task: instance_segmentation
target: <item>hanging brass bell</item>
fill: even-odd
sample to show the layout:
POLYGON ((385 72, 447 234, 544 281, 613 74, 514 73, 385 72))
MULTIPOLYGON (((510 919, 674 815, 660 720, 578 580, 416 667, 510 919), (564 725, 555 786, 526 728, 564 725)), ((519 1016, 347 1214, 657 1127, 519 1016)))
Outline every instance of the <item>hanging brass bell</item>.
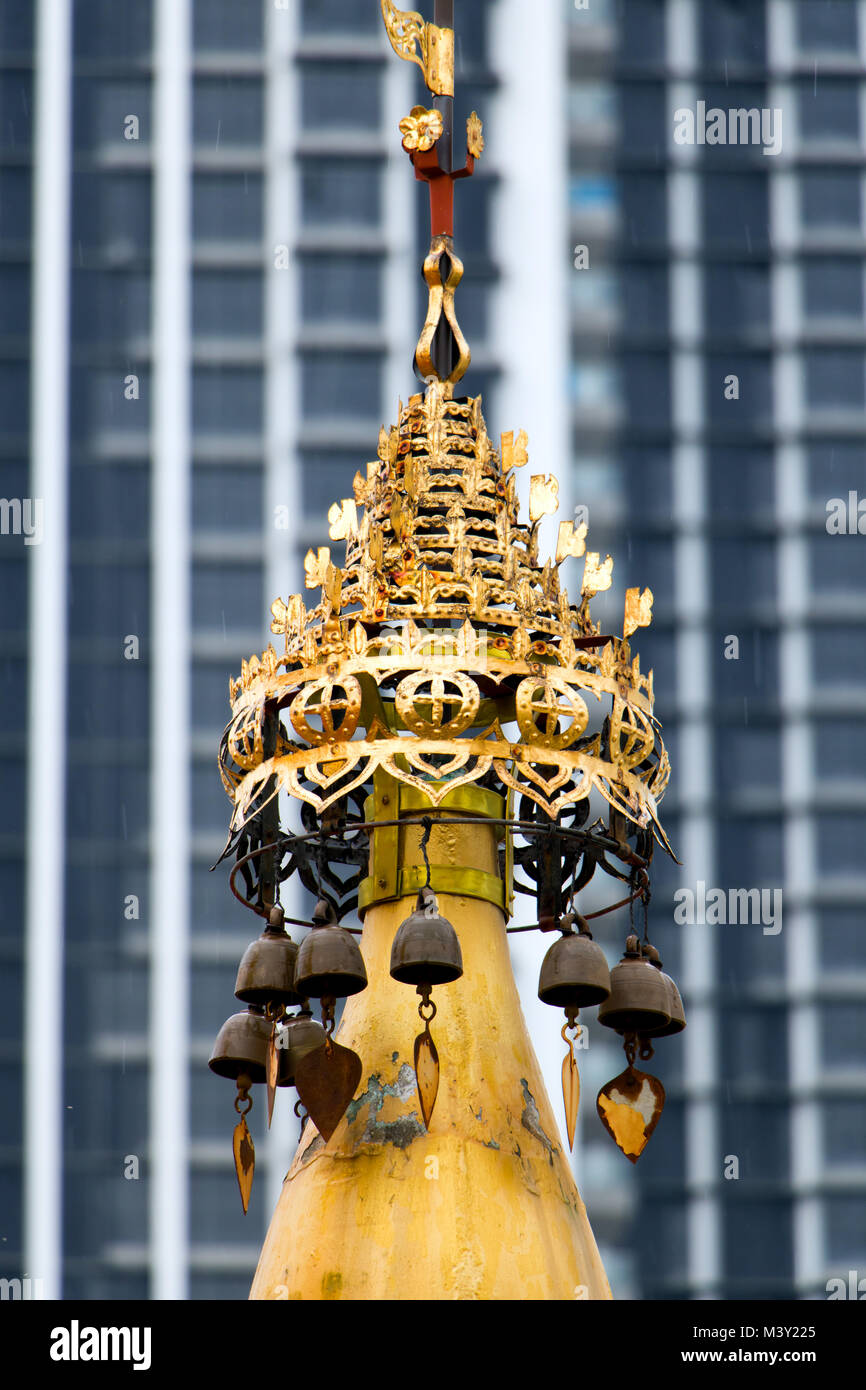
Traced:
POLYGON ((264 1083, 266 1079, 267 1048, 273 1025, 252 1006, 246 1010, 232 1015, 223 1025, 219 1032, 208 1064, 211 1070, 218 1075, 236 1080, 240 1076, 246 1074, 253 1083, 264 1083))
POLYGON ((686 1026, 686 1022, 683 1004, 679 990, 673 979, 662 971, 662 964, 657 949, 653 946, 648 945, 644 947, 644 955, 661 974, 662 979, 668 984, 670 1020, 669 1024, 652 1035, 658 1037, 670 1036, 680 1033, 686 1026))
POLYGON ((662 975, 642 953, 637 936, 631 935, 627 938, 625 955, 610 973, 611 992, 609 998, 599 1006, 597 1021, 621 1034, 656 1035, 669 1024, 671 999, 666 982, 662 975))
POLYGON ((363 990, 367 985, 367 977, 362 954, 352 935, 335 923, 330 905, 322 898, 313 913, 313 927, 299 948, 295 976, 295 990, 302 998, 347 997, 363 990))
POLYGON ((283 1043, 280 1048, 279 1067, 277 1085, 282 1087, 295 1085, 295 1071, 298 1063, 306 1054, 323 1045, 326 1039, 326 1034, 322 1024, 314 1019, 306 1001, 299 1013, 287 1019, 284 1028, 283 1043))
POLYGON ((419 891, 414 911, 399 926, 392 945, 390 967, 390 975, 397 981, 412 985, 436 985, 452 982, 463 975, 462 953, 457 935, 451 923, 440 915, 437 897, 431 888, 425 887, 419 891))
POLYGON ((286 932, 283 925, 283 911, 278 905, 271 909, 268 925, 260 937, 248 946, 241 960, 236 981, 235 996, 244 1002, 262 1005, 273 1002, 294 1006, 302 1001, 294 988, 294 979, 298 948, 286 932))
POLYGON ((543 960, 539 977, 538 997, 547 1004, 557 1007, 578 1009, 598 1004, 608 998, 611 989, 610 972, 602 949, 593 940, 586 920, 576 914, 562 919, 560 938, 551 945, 543 960), (573 930, 573 923, 576 919, 579 927, 578 933, 573 930))

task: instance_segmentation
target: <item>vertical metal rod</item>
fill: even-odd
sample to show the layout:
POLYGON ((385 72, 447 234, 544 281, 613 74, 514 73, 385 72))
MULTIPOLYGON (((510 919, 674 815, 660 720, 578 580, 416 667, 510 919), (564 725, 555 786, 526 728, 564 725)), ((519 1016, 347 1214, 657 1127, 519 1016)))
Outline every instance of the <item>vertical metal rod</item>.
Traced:
MULTIPOLYGON (((453 168, 453 96, 436 96, 433 103, 434 107, 442 116, 443 132, 436 144, 439 167, 449 175, 453 168)), ((451 328, 444 317, 434 339, 431 354, 434 367, 440 380, 445 380, 450 374, 456 355, 456 348, 451 328)), ((439 27, 454 30, 454 0, 435 0, 434 13, 434 23, 439 27)), ((456 63, 456 39, 455 35, 455 67, 456 63)))

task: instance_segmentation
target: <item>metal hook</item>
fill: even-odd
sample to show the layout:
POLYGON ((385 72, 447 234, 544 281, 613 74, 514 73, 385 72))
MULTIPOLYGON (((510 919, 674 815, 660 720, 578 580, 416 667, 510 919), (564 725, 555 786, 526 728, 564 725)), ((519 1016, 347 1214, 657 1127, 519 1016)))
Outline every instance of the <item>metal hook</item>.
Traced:
POLYGON ((424 830, 420 842, 420 847, 424 862, 426 871, 426 880, 425 887, 430 888, 431 884, 431 868, 427 851, 427 846, 432 832, 433 824, 433 820, 429 815, 422 818, 422 823, 424 830))

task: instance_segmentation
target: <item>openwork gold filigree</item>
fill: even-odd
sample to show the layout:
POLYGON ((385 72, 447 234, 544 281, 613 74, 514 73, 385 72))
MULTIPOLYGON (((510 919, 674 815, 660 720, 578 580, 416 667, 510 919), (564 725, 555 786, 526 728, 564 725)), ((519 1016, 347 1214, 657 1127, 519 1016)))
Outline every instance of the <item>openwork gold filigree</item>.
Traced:
POLYGON ((499 452, 488 437, 479 397, 455 401, 451 384, 434 380, 400 410, 398 426, 380 430, 378 457, 355 475, 354 496, 333 505, 329 514, 332 540, 345 541, 345 561, 338 566, 327 546, 307 554, 306 584, 320 593, 309 610, 300 595, 274 602, 272 630, 284 643, 279 657, 273 647, 246 663, 230 687, 233 712, 220 749, 223 782, 234 803, 233 830, 253 813, 272 776, 276 785, 322 811, 371 779, 378 768, 420 791, 433 806, 459 784, 480 782, 529 796, 552 818, 595 792, 669 848, 656 811, 670 771, 654 715, 652 673, 642 673, 627 636, 650 621, 652 593, 633 589, 626 596, 623 637, 605 635, 589 616, 590 597, 611 583, 612 561, 585 550, 586 526, 561 525, 555 562, 538 560, 538 523, 556 501, 555 479, 541 475, 533 479, 534 519, 521 523, 514 470, 527 462, 526 435, 503 435, 499 452), (583 558, 580 602, 572 604, 560 579, 559 562, 583 558), (262 734, 265 705, 284 712, 276 750, 266 758, 262 734))
POLYGON ((439 27, 431 23, 425 23, 421 14, 414 11, 403 11, 396 8, 390 0, 381 0, 381 10, 387 34, 392 47, 399 57, 416 63, 421 67, 427 88, 436 95, 454 96, 454 30, 439 27))

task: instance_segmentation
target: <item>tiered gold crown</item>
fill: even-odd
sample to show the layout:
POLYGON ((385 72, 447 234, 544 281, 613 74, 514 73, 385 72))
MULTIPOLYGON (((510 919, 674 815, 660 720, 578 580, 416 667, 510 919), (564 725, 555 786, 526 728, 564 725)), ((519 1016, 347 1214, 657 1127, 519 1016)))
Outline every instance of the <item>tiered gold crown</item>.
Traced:
POLYGON ((380 432, 378 458, 355 476, 354 495, 329 511, 330 537, 346 543, 345 564, 337 566, 327 546, 305 556, 306 588, 320 590, 320 600, 309 610, 300 595, 274 602, 272 630, 286 640, 282 657, 272 647, 243 665, 240 678, 229 683, 233 714, 222 741, 220 763, 224 786, 234 802, 233 832, 257 809, 268 781, 321 811, 371 781, 377 768, 417 788, 436 806, 457 785, 474 782, 529 797, 552 818, 598 791, 613 807, 644 828, 651 823, 660 842, 670 849, 656 813, 670 770, 653 713, 652 673, 642 674, 627 638, 651 620, 652 592, 627 591, 622 638, 603 634, 588 613, 591 596, 611 584, 612 560, 586 551, 586 524, 560 523, 555 561, 538 562, 538 522, 557 508, 558 485, 554 476, 532 476, 528 525, 520 521, 514 470, 527 463, 526 435, 503 434, 498 453, 487 434, 479 398, 455 399, 450 383, 433 380, 400 411, 398 426, 380 432), (287 711, 295 739, 282 726, 276 749, 267 757, 262 735, 266 702, 287 711), (568 556, 584 558, 580 602, 571 604, 558 569, 568 556))

